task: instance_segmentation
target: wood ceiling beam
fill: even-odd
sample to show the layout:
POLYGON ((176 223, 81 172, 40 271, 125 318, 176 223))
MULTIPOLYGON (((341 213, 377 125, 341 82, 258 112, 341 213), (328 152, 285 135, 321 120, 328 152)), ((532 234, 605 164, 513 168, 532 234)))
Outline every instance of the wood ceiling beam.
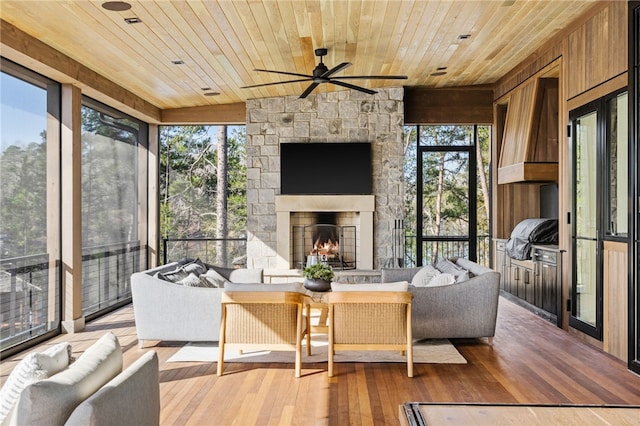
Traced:
POLYGON ((144 121, 152 123, 159 123, 161 115, 160 109, 108 79, 17 28, 13 25, 0 19, 0 37, 2 49, 2 56, 43 75, 61 83, 71 84, 80 88, 84 94, 144 121))

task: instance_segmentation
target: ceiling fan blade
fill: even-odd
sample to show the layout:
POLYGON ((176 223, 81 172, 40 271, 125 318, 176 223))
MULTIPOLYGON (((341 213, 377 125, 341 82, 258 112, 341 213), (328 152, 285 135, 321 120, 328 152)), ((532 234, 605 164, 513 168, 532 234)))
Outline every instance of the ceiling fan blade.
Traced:
POLYGON ((408 79, 408 77, 407 76, 395 75, 386 76, 376 75, 372 75, 368 76, 346 76, 332 77, 332 79, 408 79))
POLYGON ((305 98, 320 84, 318 83, 311 83, 307 88, 300 96, 300 98, 305 98))
POLYGON ((322 78, 327 78, 336 73, 352 65, 350 62, 344 62, 340 64, 327 71, 320 76, 322 78))
POLYGON ((337 81, 333 79, 329 80, 329 84, 330 83, 344 87, 363 92, 372 95, 377 93, 376 91, 362 87, 354 85, 340 81, 337 81))
POLYGON ((253 88, 267 86, 281 84, 290 83, 294 83, 308 81, 313 80, 310 78, 306 78, 302 79, 294 80, 275 82, 271 83, 258 84, 254 85, 243 86, 240 88, 253 88))
POLYGON ((310 75, 302 74, 290 72, 273 70, 261 69, 254 69, 254 71, 265 72, 281 74, 295 76, 312 78, 314 76, 310 75))

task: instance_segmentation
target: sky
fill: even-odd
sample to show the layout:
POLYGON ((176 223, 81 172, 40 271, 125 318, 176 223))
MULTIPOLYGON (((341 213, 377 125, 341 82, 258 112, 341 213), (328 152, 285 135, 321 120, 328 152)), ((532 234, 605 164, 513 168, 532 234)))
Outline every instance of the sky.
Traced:
POLYGON ((41 142, 40 133, 46 129, 46 91, 38 87, 17 79, 5 73, 0 73, 0 132, 1 138, 0 147, 3 152, 9 145, 25 145, 32 142, 41 142))

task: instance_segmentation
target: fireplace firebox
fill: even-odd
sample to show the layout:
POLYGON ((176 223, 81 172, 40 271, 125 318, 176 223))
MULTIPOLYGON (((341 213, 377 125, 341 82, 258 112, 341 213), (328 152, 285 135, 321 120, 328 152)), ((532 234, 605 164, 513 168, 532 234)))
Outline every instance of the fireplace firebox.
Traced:
POLYGON ((315 263, 325 263, 339 270, 356 269, 356 226, 347 226, 331 224, 314 224, 312 225, 305 225, 293 226, 292 230, 293 240, 293 261, 295 266, 300 269, 315 263))

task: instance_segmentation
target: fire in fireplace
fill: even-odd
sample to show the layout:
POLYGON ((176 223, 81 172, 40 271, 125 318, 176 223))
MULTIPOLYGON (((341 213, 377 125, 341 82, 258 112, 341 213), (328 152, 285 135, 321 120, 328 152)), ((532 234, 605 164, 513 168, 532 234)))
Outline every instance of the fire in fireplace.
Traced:
MULTIPOLYGON (((315 263, 326 263, 337 269, 356 269, 356 227, 338 225, 331 223, 317 223, 310 225, 301 225, 293 226, 293 249, 294 265, 300 269, 315 263)), ((329 218, 317 217, 318 221, 329 218)))

